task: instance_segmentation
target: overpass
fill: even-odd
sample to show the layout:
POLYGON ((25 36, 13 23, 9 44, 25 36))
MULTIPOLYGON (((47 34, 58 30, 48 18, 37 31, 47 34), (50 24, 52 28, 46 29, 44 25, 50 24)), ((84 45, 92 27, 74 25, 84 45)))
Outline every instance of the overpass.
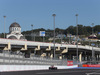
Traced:
MULTIPOLYGON (((29 41, 23 40, 7 39, 0 38, 0 50, 3 51, 15 51, 13 52, 17 51, 21 51, 22 53, 34 55, 39 55, 43 57, 47 56, 51 58, 53 58, 54 45, 53 43, 39 42, 29 41)), ((55 45, 56 49, 55 54, 57 58, 61 59, 65 58, 70 59, 76 59, 76 50, 77 46, 76 45, 64 44, 60 44, 56 43, 55 45)), ((98 60, 100 59, 100 48, 95 47, 87 46, 78 45, 78 51, 79 59, 80 61, 85 60, 91 60, 92 56, 92 47, 95 52, 95 56, 97 61, 98 60)))

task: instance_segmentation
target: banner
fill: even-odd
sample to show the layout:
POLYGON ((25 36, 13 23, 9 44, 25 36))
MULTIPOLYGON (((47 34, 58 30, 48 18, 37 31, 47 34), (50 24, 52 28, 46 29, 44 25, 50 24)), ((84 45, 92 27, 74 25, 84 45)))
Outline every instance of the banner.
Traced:
POLYGON ((100 64, 93 65, 85 64, 84 63, 83 67, 100 67, 100 64))
POLYGON ((73 66, 73 61, 67 61, 67 66, 73 66))

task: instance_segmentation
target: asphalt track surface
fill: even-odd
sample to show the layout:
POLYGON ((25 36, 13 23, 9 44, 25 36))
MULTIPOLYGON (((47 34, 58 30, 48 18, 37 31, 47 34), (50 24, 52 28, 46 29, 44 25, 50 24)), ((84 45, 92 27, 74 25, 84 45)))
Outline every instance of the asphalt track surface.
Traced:
POLYGON ((35 75, 100 75, 100 70, 95 69, 97 70, 95 70, 91 69, 93 70, 89 69, 88 70, 86 69, 70 69, 66 70, 59 70, 53 71, 55 70, 51 71, 47 71, 35 73, 35 75))
POLYGON ((13 72, 4 72, 0 73, 0 75, 100 75, 100 69, 80 69, 76 68, 78 69, 69 69, 55 70, 45 70, 31 71, 27 71, 13 72))

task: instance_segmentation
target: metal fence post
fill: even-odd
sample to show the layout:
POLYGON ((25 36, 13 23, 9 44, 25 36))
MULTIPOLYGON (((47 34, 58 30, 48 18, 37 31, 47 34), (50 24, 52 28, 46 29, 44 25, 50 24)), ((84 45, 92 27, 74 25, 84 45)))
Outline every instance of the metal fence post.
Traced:
POLYGON ((15 51, 14 53, 14 65, 15 63, 15 51))
POLYGON ((22 54, 23 56, 23 62, 25 66, 24 56, 24 53, 22 54))
POLYGON ((5 64, 5 50, 3 50, 3 64, 5 64))
POLYGON ((9 51, 9 65, 10 63, 10 49, 9 51))

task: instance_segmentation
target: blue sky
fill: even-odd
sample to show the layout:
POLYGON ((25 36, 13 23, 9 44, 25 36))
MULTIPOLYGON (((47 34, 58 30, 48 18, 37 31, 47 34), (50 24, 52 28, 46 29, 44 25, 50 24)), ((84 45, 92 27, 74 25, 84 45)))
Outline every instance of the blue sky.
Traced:
POLYGON ((22 31, 31 30, 31 24, 35 25, 34 26, 34 29, 41 28, 49 29, 53 29, 53 19, 52 14, 56 13, 56 28, 60 28, 65 29, 71 25, 75 26, 76 24, 76 19, 75 14, 77 13, 79 14, 78 19, 78 23, 81 24, 85 25, 86 26, 91 25, 91 23, 94 23, 96 25, 100 25, 100 0, 0 0, 0 32, 1 34, 4 30, 4 20, 3 16, 5 15, 7 16, 6 19, 6 32, 9 32, 9 28, 10 24, 16 21, 17 22, 21 25, 22 29, 22 31))

